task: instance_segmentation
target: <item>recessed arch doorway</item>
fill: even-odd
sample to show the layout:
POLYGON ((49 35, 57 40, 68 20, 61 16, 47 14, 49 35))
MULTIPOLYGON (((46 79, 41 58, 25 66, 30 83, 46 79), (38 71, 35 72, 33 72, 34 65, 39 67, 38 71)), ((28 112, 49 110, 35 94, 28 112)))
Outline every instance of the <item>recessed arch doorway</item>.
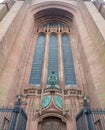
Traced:
POLYGON ((56 117, 47 117, 43 119, 38 125, 38 130, 67 130, 66 127, 65 121, 64 123, 60 118, 56 117))

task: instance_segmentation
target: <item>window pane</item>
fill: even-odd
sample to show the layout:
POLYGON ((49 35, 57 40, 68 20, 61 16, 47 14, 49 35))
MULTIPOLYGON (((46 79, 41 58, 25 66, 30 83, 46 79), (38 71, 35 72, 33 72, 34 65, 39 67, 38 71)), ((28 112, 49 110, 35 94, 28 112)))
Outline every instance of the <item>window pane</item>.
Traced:
POLYGON ((42 35, 40 35, 37 39, 36 47, 33 61, 32 68, 31 72, 30 79, 29 83, 32 84, 40 84, 41 76, 42 68, 44 53, 44 47, 45 37, 42 35))
POLYGON ((43 25, 44 27, 49 26, 53 27, 64 26, 63 24, 56 22, 51 22, 43 25))
POLYGON ((62 38, 62 44, 63 54, 64 68, 65 80, 65 84, 68 85, 76 85, 76 79, 75 74, 73 61, 72 56, 71 48, 70 44, 70 40, 68 36, 66 35, 65 34, 62 38))
MULTIPOLYGON (((49 49, 49 53, 48 66, 48 78, 50 74, 51 76, 51 74, 54 70, 56 76, 57 76, 58 79, 58 45, 57 37, 54 35, 53 34, 50 38, 49 49)), ((58 80, 57 80, 56 84, 58 84, 58 80)), ((48 82, 48 84, 49 84, 49 83, 48 82)))

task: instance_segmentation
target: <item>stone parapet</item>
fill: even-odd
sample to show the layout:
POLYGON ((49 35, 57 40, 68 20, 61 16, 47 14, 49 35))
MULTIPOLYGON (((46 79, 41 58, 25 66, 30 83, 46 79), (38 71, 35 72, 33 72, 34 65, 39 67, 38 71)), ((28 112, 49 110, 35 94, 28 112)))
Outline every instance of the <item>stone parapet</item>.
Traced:
POLYGON ((101 0, 100 0, 93 1, 94 4, 100 13, 104 18, 105 20, 105 1, 101 0))
POLYGON ((102 5, 102 7, 100 11, 100 12, 104 18, 105 20, 105 5, 102 5))
POLYGON ((0 4, 0 22, 2 20, 8 11, 6 5, 4 4, 0 4))

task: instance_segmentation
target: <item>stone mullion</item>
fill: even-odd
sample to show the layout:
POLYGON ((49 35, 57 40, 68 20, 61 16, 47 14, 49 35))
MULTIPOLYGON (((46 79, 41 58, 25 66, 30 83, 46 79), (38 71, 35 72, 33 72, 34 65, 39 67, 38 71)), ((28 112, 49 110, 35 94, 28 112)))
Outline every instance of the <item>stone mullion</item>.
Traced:
POLYGON ((43 66, 42 75, 41 84, 42 88, 46 88, 45 87, 47 83, 47 72, 48 68, 47 70, 48 66, 48 57, 49 43, 49 36, 50 38, 49 33, 46 34, 45 47, 44 55, 43 66))
POLYGON ((65 84, 64 79, 64 71, 63 58, 62 45, 62 38, 60 32, 58 35, 58 58, 59 64, 58 62, 59 76, 59 83, 61 88, 64 89, 65 84))
MULTIPOLYGON (((45 47, 44 55, 43 66, 41 81, 41 90, 42 88, 41 95, 41 100, 40 104, 42 101, 44 90, 45 86, 46 87, 47 82, 47 78, 48 64, 48 56, 49 52, 48 54, 49 50, 49 44, 50 34, 48 33, 46 33, 45 47)), ((40 111, 41 113, 41 108, 40 111)))
MULTIPOLYGON (((58 34, 58 62, 59 76, 59 84, 62 91, 63 105, 64 103, 64 88, 65 84, 64 77, 64 71, 63 58, 62 45, 62 36, 60 32, 58 34)), ((64 108, 63 111, 64 113, 64 108)))

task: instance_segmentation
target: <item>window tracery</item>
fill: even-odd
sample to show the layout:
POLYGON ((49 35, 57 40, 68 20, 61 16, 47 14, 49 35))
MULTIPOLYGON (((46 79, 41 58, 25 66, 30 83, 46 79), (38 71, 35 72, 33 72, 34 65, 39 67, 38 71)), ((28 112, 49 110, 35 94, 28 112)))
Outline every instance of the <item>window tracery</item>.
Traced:
MULTIPOLYGON (((49 86, 48 79, 49 75, 53 72, 55 72, 56 76, 58 77, 58 81, 56 85, 59 86, 61 85, 61 81, 62 82, 66 83, 63 85, 71 86, 76 85, 76 80, 72 55, 70 44, 70 40, 68 34, 69 36, 71 32, 70 31, 73 15, 67 12, 56 9, 50 9, 46 10, 45 10, 38 12, 35 16, 35 20, 37 21, 38 25, 36 26, 36 30, 35 34, 38 35, 42 33, 46 34, 45 35, 45 38, 42 44, 43 44, 44 51, 43 52, 43 57, 41 57, 40 66, 41 67, 37 68, 37 71, 33 70, 35 69, 35 63, 37 67, 38 62, 36 58, 36 62, 34 61, 33 60, 33 64, 29 83, 34 85, 44 83, 40 80, 45 78, 45 86, 43 87, 49 86), (59 63, 61 64, 60 69, 59 68, 59 63), (62 17, 64 15, 64 19, 63 21, 62 17), (46 56, 47 56, 47 60, 45 60, 46 56), (46 61, 46 63, 43 63, 43 61, 46 61), (38 78, 38 81, 34 81, 32 80, 37 80, 38 78), (33 72, 34 74, 34 79, 33 76, 33 72), (44 47, 44 43, 45 41, 45 45, 44 47), (39 68, 41 70, 38 70, 39 68), (65 13, 65 15, 63 14, 64 13, 65 13), (40 74, 37 73, 39 72, 40 74), (47 55, 46 54, 47 51, 47 55), (63 35, 64 34, 66 35, 63 35), (46 47, 47 46, 49 47, 46 47), (41 72, 42 71, 44 72, 41 72), (44 74, 45 73, 47 74, 44 74)), ((36 48, 35 53, 38 53, 38 55, 43 51, 39 47, 38 50, 40 52, 37 52, 37 46, 39 41, 37 40, 36 44, 36 48)), ((35 61, 35 56, 34 59, 35 61)))

